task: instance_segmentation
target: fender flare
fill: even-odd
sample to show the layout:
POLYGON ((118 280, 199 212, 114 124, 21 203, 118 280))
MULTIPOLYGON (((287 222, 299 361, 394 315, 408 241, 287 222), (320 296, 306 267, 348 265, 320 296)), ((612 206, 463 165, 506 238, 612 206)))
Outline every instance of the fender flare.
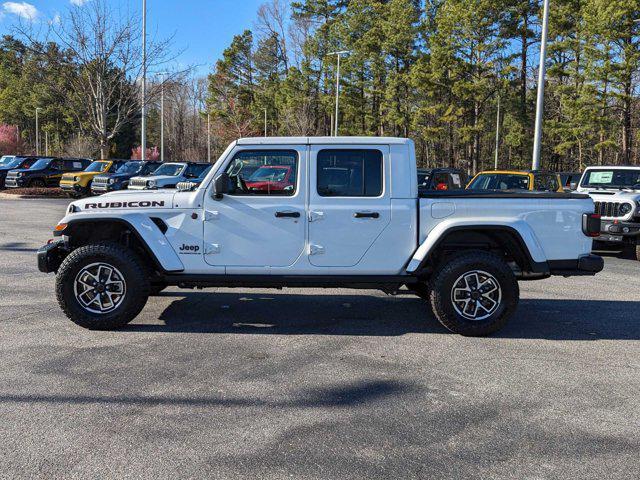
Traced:
POLYGON ((416 273, 426 264, 435 248, 451 233, 458 231, 470 230, 489 231, 505 231, 511 233, 519 242, 524 252, 527 256, 532 269, 536 273, 549 273, 549 268, 546 256, 534 232, 526 222, 519 220, 496 223, 495 221, 485 223, 476 221, 459 222, 453 221, 443 221, 431 230, 421 245, 417 248, 406 269, 408 273, 416 273))
POLYGON ((75 216, 63 218, 60 222, 69 225, 62 231, 58 232, 54 232, 54 236, 67 235, 72 231, 74 226, 80 225, 86 223, 107 222, 118 223, 124 225, 133 233, 150 256, 161 269, 166 272, 177 272, 184 271, 184 266, 166 237, 160 229, 150 217, 146 215, 138 213, 125 213, 117 216, 107 216, 103 214, 82 214, 82 218, 75 216))

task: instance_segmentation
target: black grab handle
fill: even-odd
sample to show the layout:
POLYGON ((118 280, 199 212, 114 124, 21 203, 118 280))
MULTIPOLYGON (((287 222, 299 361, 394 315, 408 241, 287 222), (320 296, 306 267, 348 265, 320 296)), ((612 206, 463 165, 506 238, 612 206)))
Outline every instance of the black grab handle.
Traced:
POLYGON ((299 212, 281 212, 279 211, 274 214, 278 218, 298 218, 301 216, 299 212))
POLYGON ((380 214, 377 212, 355 212, 354 215, 355 218, 379 218, 380 214))

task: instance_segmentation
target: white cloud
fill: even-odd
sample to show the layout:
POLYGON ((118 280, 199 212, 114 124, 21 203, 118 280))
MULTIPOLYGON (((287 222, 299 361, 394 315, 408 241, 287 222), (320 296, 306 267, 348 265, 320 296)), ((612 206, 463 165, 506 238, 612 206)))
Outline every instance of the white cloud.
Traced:
POLYGON ((73 5, 77 6, 81 6, 85 4, 89 0, 70 0, 70 3, 73 5))
POLYGON ((32 21, 36 19, 39 14, 39 12, 35 6, 26 2, 4 2, 3 5, 3 12, 8 13, 14 14, 22 18, 32 21))
POLYGON ((49 23, 52 25, 57 25, 61 23, 61 17, 59 13, 56 13, 50 21, 49 23))

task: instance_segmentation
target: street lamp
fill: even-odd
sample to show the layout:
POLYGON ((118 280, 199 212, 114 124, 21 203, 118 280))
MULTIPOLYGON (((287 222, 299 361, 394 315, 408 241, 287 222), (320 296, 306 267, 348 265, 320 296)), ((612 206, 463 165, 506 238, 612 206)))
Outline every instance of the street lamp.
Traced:
POLYGON ((542 138, 542 125, 544 105, 544 95, 546 67, 546 53, 548 30, 548 18, 549 0, 543 0, 543 17, 541 37, 541 46, 539 64, 537 97, 534 139, 532 170, 540 169, 541 142, 542 138))
POLYGON ((211 142, 210 121, 210 114, 211 113, 207 112, 207 155, 208 163, 212 162, 211 161, 211 142))
POLYGON ((327 55, 337 55, 336 85, 336 90, 335 113, 335 117, 334 136, 338 136, 338 131, 339 117, 338 113, 339 105, 340 71, 340 64, 341 56, 348 54, 351 52, 344 50, 346 51, 341 51, 331 52, 327 55))
POLYGON ((43 108, 39 107, 38 106, 35 110, 35 125, 36 133, 35 137, 36 141, 36 155, 40 155, 39 140, 39 111, 43 108))
POLYGON ((141 114, 141 160, 146 160, 146 0, 142 0, 142 71, 141 94, 142 99, 141 114))
POLYGON ((161 130, 160 141, 161 145, 160 150, 160 159, 162 163, 164 160, 164 83, 165 77, 169 72, 159 72, 155 75, 161 76, 161 130))

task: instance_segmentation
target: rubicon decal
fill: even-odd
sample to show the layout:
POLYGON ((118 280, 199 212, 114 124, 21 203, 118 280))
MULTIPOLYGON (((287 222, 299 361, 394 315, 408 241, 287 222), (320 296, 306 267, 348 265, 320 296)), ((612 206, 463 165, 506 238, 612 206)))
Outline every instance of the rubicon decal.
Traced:
POLYGON ((142 208, 165 207, 165 201, 131 201, 129 202, 110 202, 86 203, 84 207, 86 209, 104 209, 127 208, 142 208))

